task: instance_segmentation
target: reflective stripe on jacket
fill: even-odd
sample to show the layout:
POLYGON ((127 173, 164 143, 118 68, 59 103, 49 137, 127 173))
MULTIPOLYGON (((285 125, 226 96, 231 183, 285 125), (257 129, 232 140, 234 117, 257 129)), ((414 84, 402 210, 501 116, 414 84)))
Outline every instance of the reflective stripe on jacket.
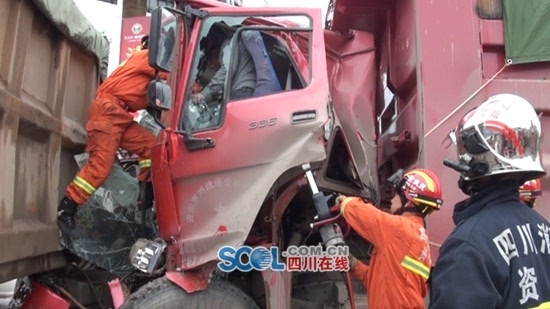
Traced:
POLYGON ((425 308, 424 298, 427 294, 427 286, 426 282, 431 264, 429 245, 424 225, 423 218, 413 215, 394 215, 384 212, 372 205, 364 202, 358 198, 346 198, 341 204, 341 211, 346 220, 359 235, 373 244, 375 248, 368 266, 362 263, 357 264, 354 275, 363 281, 367 290, 369 308, 425 308))

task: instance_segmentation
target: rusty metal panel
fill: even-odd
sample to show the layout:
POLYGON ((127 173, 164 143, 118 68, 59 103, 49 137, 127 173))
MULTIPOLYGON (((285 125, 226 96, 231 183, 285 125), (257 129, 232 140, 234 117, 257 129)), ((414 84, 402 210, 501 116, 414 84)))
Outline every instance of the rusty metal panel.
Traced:
POLYGON ((64 262, 60 250, 56 220, 56 208, 66 186, 73 178, 77 168, 73 155, 82 151, 86 142, 85 123, 89 105, 98 85, 98 75, 95 56, 82 51, 64 36, 34 7, 31 0, 18 1, 10 0, 0 2, 0 162, 11 162, 4 165, 0 179, 0 239, 3 248, 0 257, 0 282, 24 275, 62 266, 64 262))

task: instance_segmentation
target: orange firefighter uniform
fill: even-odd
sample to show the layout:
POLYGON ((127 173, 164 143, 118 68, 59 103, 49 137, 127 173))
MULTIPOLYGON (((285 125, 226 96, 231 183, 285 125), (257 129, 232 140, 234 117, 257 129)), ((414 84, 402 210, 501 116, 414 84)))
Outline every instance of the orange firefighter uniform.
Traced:
MULTIPOLYGON (((119 147, 139 156, 140 173, 138 177, 138 181, 143 181, 151 164, 150 155, 151 149, 156 141, 155 136, 135 121, 130 113, 147 108, 147 85, 154 77, 155 71, 148 63, 148 50, 140 50, 132 55, 115 70, 104 82, 97 91, 96 96, 90 107, 86 128, 88 135, 87 151, 89 155, 88 162, 69 185, 67 189, 66 195, 79 205, 83 204, 103 183, 111 172, 116 156, 116 152, 119 147)), ((167 74, 161 73, 160 78, 167 79, 167 74)))
POLYGON ((348 197, 341 202, 341 212, 349 225, 361 236, 374 245, 374 250, 369 265, 357 261, 353 274, 363 282, 368 292, 368 307, 384 309, 391 308, 425 308, 424 298, 428 292, 426 282, 429 276, 431 264, 431 260, 428 240, 424 226, 423 218, 412 214, 394 215, 382 211, 370 204, 364 203, 360 198, 348 197))

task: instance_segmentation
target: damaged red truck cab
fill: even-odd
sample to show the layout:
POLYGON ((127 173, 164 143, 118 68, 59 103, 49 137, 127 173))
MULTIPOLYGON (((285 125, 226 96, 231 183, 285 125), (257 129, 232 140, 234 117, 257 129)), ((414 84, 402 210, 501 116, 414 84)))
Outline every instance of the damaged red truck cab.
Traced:
MULTIPOLYGON (((505 67, 503 21, 482 16, 486 1, 469 0, 468 4, 459 5, 451 1, 428 2, 416 1, 339 0, 330 2, 330 15, 323 30, 318 10, 303 9, 237 8, 207 1, 185 1, 187 14, 196 16, 192 27, 184 27, 177 57, 182 74, 190 74, 197 64, 197 47, 207 20, 216 16, 251 17, 241 22, 243 26, 283 26, 291 33, 286 37, 274 30, 270 35, 288 44, 287 53, 302 84, 267 96, 236 101, 223 101, 221 121, 202 129, 186 131, 183 124, 192 76, 181 75, 171 84, 176 91, 174 108, 169 113, 170 122, 155 150, 154 179, 162 238, 171 242, 167 249, 168 269, 172 280, 189 292, 206 287, 205 275, 196 277, 194 271, 211 272, 215 267, 216 252, 222 245, 284 245, 284 215, 290 215, 294 201, 300 201, 300 192, 308 189, 300 168, 303 163, 317 163, 316 181, 321 190, 360 196, 380 205, 387 199, 379 184, 399 168, 422 166, 436 171, 443 181, 446 206, 428 221, 433 258, 437 259, 437 249, 452 229, 451 217, 452 205, 464 197, 456 187, 457 174, 443 167, 443 157, 455 157, 454 149, 444 149, 440 144, 465 112, 489 96, 501 92, 512 92, 527 97, 542 114, 544 127, 549 106, 542 94, 550 87, 544 79, 547 63, 505 67), (302 15, 311 21, 304 28, 291 30, 295 20, 289 17, 302 15), (298 123, 293 122, 295 116, 309 120, 298 123), (278 22, 268 22, 270 16, 278 16, 278 22), (310 119, 300 117, 309 113, 316 114, 310 119)), ((287 304, 291 274, 263 271, 262 277, 271 305, 287 304), (281 286, 275 287, 274 275, 285 278, 281 286)), ((279 64, 274 54, 269 54, 275 67, 279 64)))
MULTIPOLYGON (((166 244, 166 278, 189 293, 206 289, 213 272, 217 274, 218 250, 224 246, 238 247, 242 245, 287 248, 298 237, 303 239, 315 215, 303 168, 303 164, 311 164, 314 170, 321 169, 326 177, 317 177, 321 189, 341 188, 340 192, 370 197, 376 182, 375 172, 368 169, 374 162, 366 162, 367 156, 353 158, 361 169, 350 163, 349 148, 343 136, 350 131, 358 142, 354 147, 362 147, 363 136, 373 137, 374 114, 370 111, 371 121, 354 121, 342 126, 336 117, 329 93, 323 24, 319 9, 237 8, 210 1, 188 1, 178 12, 164 9, 153 14, 151 44, 157 44, 155 29, 176 27, 178 43, 170 70, 172 78, 168 81, 174 101, 161 117, 165 127, 153 151, 152 166, 156 200, 156 209, 160 236, 166 244), (220 101, 193 103, 193 82, 199 80, 201 60, 207 53, 203 48, 213 26, 222 22, 238 39, 247 31, 258 31, 262 35, 256 38, 266 49, 255 51, 248 46, 250 54, 258 52, 267 57, 281 91, 232 101, 227 90, 220 101), (323 164, 327 157, 327 142, 335 147, 332 165, 323 164), (299 233, 292 229, 302 229, 304 235, 292 236, 299 233), (297 212, 302 213, 300 218, 291 217, 297 212), (347 175, 338 175, 343 170, 347 175)), ((289 307, 292 296, 292 274, 266 270, 242 275, 249 285, 262 286, 264 307, 276 308, 289 307)), ((229 78, 237 63, 239 40, 233 40, 228 57, 228 72, 225 89, 239 82, 229 78)), ((358 77, 357 82, 368 84, 374 82, 374 71, 358 77)), ((362 97, 354 99, 361 113, 371 104, 360 104, 362 97)), ((152 65, 159 68, 156 51, 152 46, 152 65)), ((156 93, 167 87, 155 81, 156 93)), ((163 37, 159 34, 159 46, 161 51, 163 37)), ((161 106, 163 98, 154 97, 161 106)), ((348 52, 355 47, 344 47, 348 52)), ((354 113, 349 108, 344 114, 354 113)), ((369 100, 375 100, 372 92, 369 100)))

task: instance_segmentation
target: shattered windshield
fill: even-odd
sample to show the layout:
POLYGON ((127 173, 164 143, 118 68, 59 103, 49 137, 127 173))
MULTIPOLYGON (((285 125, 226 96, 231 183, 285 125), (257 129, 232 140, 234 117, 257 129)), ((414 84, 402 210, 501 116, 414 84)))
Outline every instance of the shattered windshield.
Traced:
MULTIPOLYGON (((105 182, 78 211, 76 216, 77 226, 77 237, 71 239, 63 234, 60 240, 62 245, 74 254, 83 259, 118 276, 122 276, 136 270, 130 263, 129 256, 132 245, 140 238, 155 239, 157 235, 156 225, 153 218, 153 209, 145 211, 139 209, 137 203, 140 190, 136 176, 139 172, 133 169, 135 165, 129 165, 128 170, 124 170, 121 165, 115 164, 111 173, 105 182)), ((75 156, 80 168, 84 165, 88 158, 87 153, 75 156)))

